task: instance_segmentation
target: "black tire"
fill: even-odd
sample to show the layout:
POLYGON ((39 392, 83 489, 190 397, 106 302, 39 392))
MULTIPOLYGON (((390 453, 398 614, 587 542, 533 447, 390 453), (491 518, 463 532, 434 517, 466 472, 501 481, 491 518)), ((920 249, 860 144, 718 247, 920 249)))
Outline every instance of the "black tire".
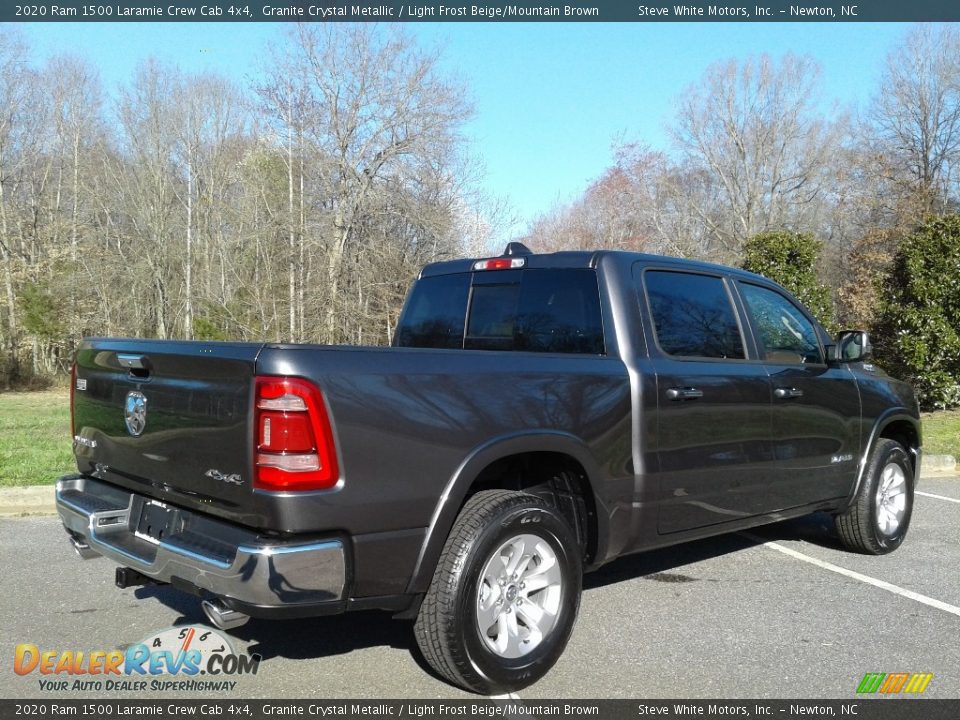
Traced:
POLYGON ((912 465, 905 449, 897 442, 887 439, 879 439, 870 456, 862 483, 850 507, 843 513, 835 516, 835 524, 843 544, 848 550, 868 554, 879 555, 891 552, 901 545, 909 528, 914 498, 914 479, 912 465), (895 528, 885 528, 881 514, 878 493, 884 480, 884 472, 889 468, 899 468, 905 480, 903 491, 904 505, 902 516, 895 528))
MULTIPOLYGON (((458 517, 444 546, 431 585, 423 600, 415 626, 415 636, 424 657, 434 670, 448 681, 465 689, 484 694, 499 694, 524 688, 542 677, 554 665, 566 646, 578 612, 582 578, 581 547, 561 513, 536 496, 520 492, 492 490, 479 492, 468 500, 458 517), (480 599, 490 586, 482 587, 482 574, 488 563, 512 540, 532 534, 547 543, 547 551, 553 553, 562 579, 552 601, 557 608, 551 629, 542 634, 542 640, 519 658, 502 657, 490 646, 496 639, 482 636, 478 619, 480 599)), ((528 609, 515 604, 514 629, 528 609)), ((495 589, 501 602, 508 601, 510 591, 495 589)), ((523 632, 530 633, 528 627, 521 624, 523 632)), ((539 554, 531 563, 541 561, 539 554)))

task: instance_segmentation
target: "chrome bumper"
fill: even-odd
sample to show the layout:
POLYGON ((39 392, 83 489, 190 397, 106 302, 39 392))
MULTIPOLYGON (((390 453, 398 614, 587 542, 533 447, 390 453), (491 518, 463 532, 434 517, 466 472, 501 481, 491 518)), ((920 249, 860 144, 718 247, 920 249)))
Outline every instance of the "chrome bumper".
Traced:
POLYGON ((346 559, 343 541, 336 539, 305 543, 268 543, 254 532, 241 529, 197 513, 170 507, 173 513, 172 532, 158 541, 137 531, 143 507, 156 501, 83 476, 68 476, 58 481, 56 487, 56 507, 65 527, 73 538, 87 544, 90 550, 158 581, 169 582, 175 579, 222 597, 264 608, 288 608, 292 606, 334 602, 343 599, 346 579, 346 559))

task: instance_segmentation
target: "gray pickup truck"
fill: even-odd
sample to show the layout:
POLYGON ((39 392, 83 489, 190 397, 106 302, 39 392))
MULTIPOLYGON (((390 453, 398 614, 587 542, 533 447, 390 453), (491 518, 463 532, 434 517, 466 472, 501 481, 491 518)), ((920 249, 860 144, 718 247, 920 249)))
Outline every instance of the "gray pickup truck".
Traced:
POLYGON ((71 400, 74 449, 79 472, 57 482, 56 505, 74 547, 82 557, 105 556, 116 562, 119 587, 160 582, 199 596, 211 623, 228 630, 252 617, 291 618, 376 608, 413 620, 417 642, 430 666, 452 683, 484 694, 523 688, 547 672, 565 648, 578 612, 582 574, 623 555, 821 511, 834 515, 840 541, 853 551, 878 554, 897 549, 908 530, 921 454, 920 418, 912 389, 871 364, 867 334, 851 330, 832 338, 789 293, 763 277, 723 266, 624 252, 566 252, 538 255, 513 242, 501 257, 435 263, 424 268, 409 295, 391 348, 98 339, 85 339, 76 355, 71 400))

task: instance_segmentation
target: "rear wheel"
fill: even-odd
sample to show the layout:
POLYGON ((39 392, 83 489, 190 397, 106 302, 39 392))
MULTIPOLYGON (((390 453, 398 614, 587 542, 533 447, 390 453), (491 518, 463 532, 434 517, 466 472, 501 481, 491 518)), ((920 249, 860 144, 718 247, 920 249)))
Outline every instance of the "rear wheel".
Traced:
POLYGON ((432 582, 421 607, 415 627, 416 638, 426 660, 445 679, 468 690, 488 694, 517 690, 536 681, 552 667, 566 646, 576 617, 581 589, 581 548, 563 516, 535 495, 493 489, 475 494, 464 506, 445 545, 432 582))
POLYGON ((837 529, 844 544, 850 550, 877 555, 891 552, 901 545, 908 530, 912 512, 914 492, 913 469, 906 451, 900 444, 888 439, 880 439, 876 443, 865 471, 865 476, 852 505, 843 513, 836 516, 835 521, 837 529))

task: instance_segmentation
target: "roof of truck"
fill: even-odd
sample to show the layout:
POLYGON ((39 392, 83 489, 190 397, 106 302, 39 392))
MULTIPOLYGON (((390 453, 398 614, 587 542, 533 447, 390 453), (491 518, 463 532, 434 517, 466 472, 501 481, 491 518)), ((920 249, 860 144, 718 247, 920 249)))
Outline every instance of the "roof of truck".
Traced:
POLYGON ((610 250, 582 251, 565 251, 550 253, 532 253, 518 243, 511 243, 504 255, 461 259, 432 263, 425 266, 420 273, 420 278, 449 274, 472 272, 476 263, 497 258, 523 257, 525 261, 523 267, 533 269, 556 268, 596 268, 603 258, 612 258, 617 262, 632 264, 637 262, 735 275, 770 282, 761 276, 742 269, 703 261, 635 252, 610 250), (510 253, 511 246, 519 246, 522 250, 510 253))

